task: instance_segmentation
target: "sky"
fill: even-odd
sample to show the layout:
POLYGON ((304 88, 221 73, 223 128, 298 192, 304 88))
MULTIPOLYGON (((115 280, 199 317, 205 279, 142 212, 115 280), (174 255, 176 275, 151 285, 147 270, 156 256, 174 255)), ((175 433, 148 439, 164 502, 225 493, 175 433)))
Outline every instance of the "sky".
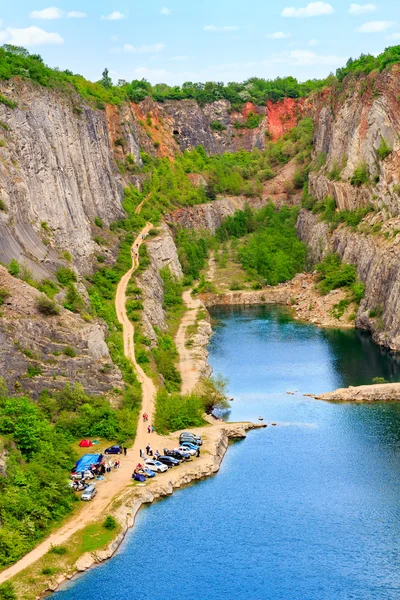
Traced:
POLYGON ((114 81, 146 78, 152 83, 181 84, 186 81, 243 81, 253 76, 268 78, 291 75, 301 80, 324 77, 346 62, 349 57, 357 57, 362 53, 378 54, 387 46, 400 44, 400 0, 312 0, 146 0, 54 0, 54 4, 41 0, 19 0, 11 2, 3 1, 0 6, 0 42, 25 46, 31 53, 39 53, 49 66, 72 70, 94 81, 99 80, 106 66, 114 81))

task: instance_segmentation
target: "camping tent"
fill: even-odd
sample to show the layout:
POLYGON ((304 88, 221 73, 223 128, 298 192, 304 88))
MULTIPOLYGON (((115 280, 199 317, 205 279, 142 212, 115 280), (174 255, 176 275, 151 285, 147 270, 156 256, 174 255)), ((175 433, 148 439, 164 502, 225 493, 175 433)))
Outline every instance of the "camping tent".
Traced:
POLYGON ((73 470, 78 473, 90 469, 92 465, 97 465, 102 462, 103 454, 85 454, 82 458, 78 460, 73 470))
POLYGON ((83 441, 82 439, 79 445, 81 447, 90 447, 94 444, 89 440, 85 439, 83 441))

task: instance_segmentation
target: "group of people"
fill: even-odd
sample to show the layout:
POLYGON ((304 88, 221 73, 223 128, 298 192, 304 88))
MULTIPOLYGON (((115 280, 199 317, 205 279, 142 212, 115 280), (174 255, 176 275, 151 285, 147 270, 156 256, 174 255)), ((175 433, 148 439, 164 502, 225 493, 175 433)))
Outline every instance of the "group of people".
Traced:
POLYGON ((146 454, 149 457, 154 457, 157 461, 160 456, 160 454, 158 450, 156 450, 153 454, 153 451, 149 443, 148 443, 145 449, 146 450, 140 449, 140 458, 145 458, 146 454))

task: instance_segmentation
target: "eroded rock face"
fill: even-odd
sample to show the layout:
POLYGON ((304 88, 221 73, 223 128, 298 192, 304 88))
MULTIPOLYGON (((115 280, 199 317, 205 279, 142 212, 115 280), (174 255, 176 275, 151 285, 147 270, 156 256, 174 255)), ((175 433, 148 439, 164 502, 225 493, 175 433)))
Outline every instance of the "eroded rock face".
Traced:
POLYGON ((147 246, 151 262, 149 268, 137 278, 138 285, 142 291, 143 303, 144 308, 142 318, 142 323, 145 334, 154 344, 157 340, 157 336, 153 328, 156 327, 165 332, 167 327, 165 319, 165 311, 163 307, 164 299, 164 288, 162 279, 159 273, 160 269, 168 267, 173 275, 180 279, 183 277, 182 269, 179 260, 176 247, 170 231, 167 225, 163 224, 160 228, 160 234, 148 242, 147 246))
POLYGON ((83 271, 89 270, 89 258, 96 250, 96 245, 92 238, 92 223, 97 215, 107 225, 124 215, 121 205, 122 183, 117 171, 110 143, 105 113, 83 105, 78 98, 67 97, 47 89, 13 80, 1 83, 1 91, 18 100, 18 107, 12 110, 0 104, 0 119, 7 124, 9 130, 3 132, 6 145, 0 149, 0 195, 7 207, 7 212, 0 215, 0 258, 4 263, 16 258, 34 270, 35 275, 40 277, 54 270, 59 262, 60 250, 70 252, 76 265, 83 271), (50 244, 42 243, 46 237, 50 240, 50 244))
POLYGON ((62 389, 67 382, 80 382, 88 394, 99 394, 108 392, 115 388, 122 388, 122 379, 120 371, 112 363, 105 340, 105 331, 99 322, 85 322, 80 316, 63 309, 58 316, 44 316, 37 309, 36 302, 39 292, 27 284, 11 276, 4 268, 0 266, 0 288, 6 290, 9 294, 1 308, 2 314, 0 321, 0 373, 5 379, 10 392, 25 390, 35 397, 44 389, 62 389), (29 376, 28 367, 40 367, 37 376, 29 376), (67 347, 72 348, 77 356, 67 356, 64 352, 67 347))
POLYGON ((394 240, 386 240, 384 237, 358 233, 345 226, 338 227, 334 232, 330 234, 327 225, 318 221, 318 217, 304 210, 300 213, 297 225, 300 238, 311 248, 311 257, 316 263, 328 252, 337 252, 343 261, 356 265, 358 276, 365 285, 365 296, 360 305, 357 316, 356 325, 361 329, 371 330, 375 341, 394 350, 400 350, 400 254, 399 249, 400 239, 398 235, 394 240), (371 318, 370 311, 378 312, 377 316, 371 318))
POLYGON ((383 72, 377 75, 373 74, 356 82, 348 82, 342 92, 332 93, 331 98, 323 98, 317 117, 317 124, 315 138, 315 154, 324 153, 326 157, 326 163, 321 172, 310 174, 310 191, 316 198, 321 199, 329 194, 335 198, 339 208, 351 210, 371 204, 378 208, 385 207, 392 216, 400 213, 400 197, 395 187, 400 181, 400 105, 397 99, 400 94, 400 70, 398 66, 394 66, 391 72, 383 72), (358 187, 350 185, 349 181, 357 167, 363 164, 367 166, 371 181, 370 185, 358 187), (392 152, 384 161, 378 155, 377 151, 381 144, 383 138, 392 152), (333 180, 328 174, 339 167, 340 181, 333 180))
POLYGON ((400 401, 400 384, 396 383, 389 384, 382 384, 358 386, 357 387, 341 388, 331 392, 322 394, 314 397, 319 400, 323 400, 333 402, 358 402, 362 403, 375 402, 396 402, 400 401))

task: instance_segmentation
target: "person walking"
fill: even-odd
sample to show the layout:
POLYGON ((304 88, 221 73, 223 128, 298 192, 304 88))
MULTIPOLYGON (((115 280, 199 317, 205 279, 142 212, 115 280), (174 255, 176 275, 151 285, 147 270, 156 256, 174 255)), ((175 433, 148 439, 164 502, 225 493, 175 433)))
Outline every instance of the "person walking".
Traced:
POLYGON ((154 425, 152 425, 151 428, 151 432, 154 433, 155 431, 154 425))
POLYGON ((124 456, 127 456, 127 448, 124 446, 123 448, 124 456))
POLYGON ((142 449, 140 449, 140 458, 144 458, 145 457, 144 452, 144 450, 142 449))
POLYGON ((146 454, 149 455, 149 452, 151 448, 149 442, 146 447, 146 454))
POLYGON ((155 458, 158 460, 160 456, 160 454, 158 450, 156 450, 155 454, 155 458))
POLYGON ((151 429, 149 425, 147 428, 148 432, 149 435, 151 433, 151 429))
POLYGON ((200 447, 197 448, 196 456, 199 457, 200 455, 200 447))

